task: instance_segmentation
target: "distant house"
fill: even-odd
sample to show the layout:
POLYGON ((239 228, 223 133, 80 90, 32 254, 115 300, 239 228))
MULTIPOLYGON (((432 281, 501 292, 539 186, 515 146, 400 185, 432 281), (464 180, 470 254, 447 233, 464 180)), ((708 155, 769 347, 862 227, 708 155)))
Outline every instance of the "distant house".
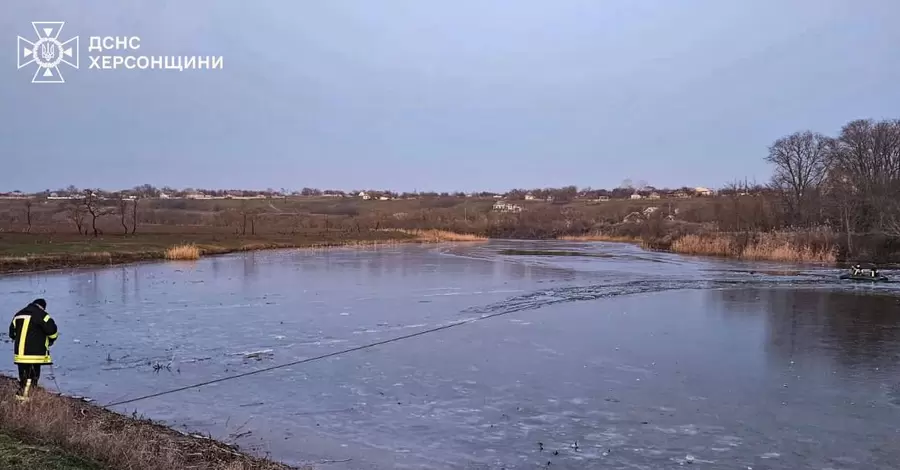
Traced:
POLYGON ((493 204, 492 209, 497 212, 506 212, 517 213, 522 211, 524 207, 504 201, 498 201, 493 204))
POLYGON ((648 197, 648 199, 650 199, 657 200, 661 198, 660 194, 657 192, 651 192, 648 197))
POLYGON ((207 194, 196 192, 198 193, 190 193, 185 195, 186 200, 187 199, 206 199, 210 197, 206 195, 207 194))
POLYGON ((171 197, 169 194, 165 193, 160 193, 159 196, 160 199, 170 199, 171 197))
POLYGON ((525 195, 524 199, 527 200, 534 200, 535 198, 535 196, 531 193, 529 193, 525 195))
POLYGON ((502 199, 503 197, 502 195, 496 194, 498 195, 494 195, 493 198, 498 199, 502 199))
POLYGON ((630 199, 634 200, 638 200, 642 199, 642 196, 640 194, 636 193, 635 193, 630 196, 630 199))
POLYGON ((609 196, 603 195, 595 199, 595 201, 600 202, 605 202, 610 200, 609 196))
POLYGON ((675 191, 672 195, 673 197, 681 199, 690 198, 690 195, 684 191, 678 190, 679 191, 675 191))
POLYGON ((382 201, 386 200, 390 200, 391 198, 389 196, 383 195, 379 197, 379 200, 383 200, 382 201))
POLYGON ((372 196, 365 192, 359 192, 358 195, 358 197, 362 198, 364 200, 370 200, 372 196))
POLYGON ((701 196, 708 196, 712 195, 712 191, 710 189, 703 187, 696 187, 694 190, 696 195, 701 196))
POLYGON ((550 195, 546 197, 546 202, 553 202, 554 198, 552 195, 550 195))

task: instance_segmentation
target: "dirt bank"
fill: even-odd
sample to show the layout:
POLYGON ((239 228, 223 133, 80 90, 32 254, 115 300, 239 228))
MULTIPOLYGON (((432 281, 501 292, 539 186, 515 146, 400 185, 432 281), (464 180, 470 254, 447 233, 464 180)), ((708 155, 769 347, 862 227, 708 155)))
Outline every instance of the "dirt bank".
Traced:
POLYGON ((38 389, 28 403, 20 403, 12 399, 15 389, 15 381, 6 377, 0 378, 0 464, 24 466, 23 462, 31 462, 30 468, 54 468, 70 470, 104 469, 127 470, 207 469, 212 470, 291 470, 293 467, 244 454, 237 447, 199 436, 187 435, 145 419, 123 416, 79 400, 60 396, 38 389))

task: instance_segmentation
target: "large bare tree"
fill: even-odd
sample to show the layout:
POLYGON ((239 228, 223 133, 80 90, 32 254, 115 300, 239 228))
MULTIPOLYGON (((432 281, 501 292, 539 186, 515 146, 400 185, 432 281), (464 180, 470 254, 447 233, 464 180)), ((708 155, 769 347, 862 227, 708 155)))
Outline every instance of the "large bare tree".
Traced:
POLYGON ((84 208, 91 217, 91 227, 93 232, 93 236, 96 237, 100 234, 97 225, 97 220, 102 217, 108 215, 113 212, 109 209, 111 208, 101 206, 99 196, 95 191, 85 190, 83 202, 84 208))
POLYGON ((900 196, 900 121, 894 120, 876 122, 871 120, 856 120, 845 125, 836 141, 833 153, 836 168, 846 191, 854 193, 857 198, 861 228, 866 230, 887 231, 893 232, 895 227, 900 228, 900 205, 897 200, 900 196))
POLYGON ((786 136, 777 140, 769 147, 766 161, 775 165, 772 184, 783 195, 792 223, 809 223, 811 213, 814 209, 813 204, 818 198, 820 190, 828 174, 831 162, 833 139, 818 133, 803 131, 786 136))

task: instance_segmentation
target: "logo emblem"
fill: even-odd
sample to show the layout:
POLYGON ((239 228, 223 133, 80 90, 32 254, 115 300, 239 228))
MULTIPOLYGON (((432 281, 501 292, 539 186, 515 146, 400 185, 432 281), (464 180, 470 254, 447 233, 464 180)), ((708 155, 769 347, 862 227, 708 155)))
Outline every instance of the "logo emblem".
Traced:
POLYGON ((32 42, 18 35, 17 50, 18 70, 33 63, 37 64, 37 68, 31 83, 65 83, 59 68, 59 64, 65 64, 76 69, 79 69, 79 38, 76 36, 64 42, 59 41, 59 37, 65 22, 32 22, 34 30, 37 35, 37 42, 32 42))

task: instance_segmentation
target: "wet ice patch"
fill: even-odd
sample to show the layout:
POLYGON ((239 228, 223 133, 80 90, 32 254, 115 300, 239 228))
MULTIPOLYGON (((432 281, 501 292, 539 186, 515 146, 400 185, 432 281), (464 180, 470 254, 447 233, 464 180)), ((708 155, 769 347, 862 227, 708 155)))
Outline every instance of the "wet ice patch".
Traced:
POLYGON ((730 447, 737 447, 741 445, 742 439, 736 436, 717 436, 715 439, 715 443, 719 445, 726 445, 730 447))
POLYGON ((590 443, 596 446, 609 448, 623 446, 627 443, 627 436, 619 432, 614 428, 608 428, 604 431, 595 433, 591 433, 585 436, 585 441, 590 443))

